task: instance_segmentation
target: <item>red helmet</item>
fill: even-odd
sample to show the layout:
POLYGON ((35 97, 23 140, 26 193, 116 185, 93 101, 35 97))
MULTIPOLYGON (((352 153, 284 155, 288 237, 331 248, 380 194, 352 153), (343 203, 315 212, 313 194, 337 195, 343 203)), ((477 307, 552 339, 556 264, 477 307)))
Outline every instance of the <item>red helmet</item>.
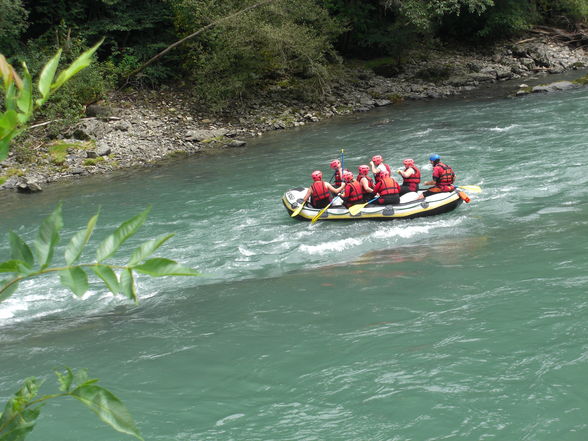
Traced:
POLYGON ((340 161, 336 159, 332 161, 331 160, 330 166, 332 169, 336 169, 340 167, 341 165, 340 161))
POLYGON ((390 175, 388 171, 386 170, 381 170, 379 173, 380 178, 387 177, 391 176, 390 175))
POLYGON ((345 171, 343 174, 343 180, 348 183, 353 181, 354 177, 353 173, 349 171, 345 171))
POLYGON ((369 173, 370 169, 367 165, 360 165, 358 168, 358 170, 359 174, 366 175, 369 173))
POLYGON ((383 161, 383 159, 381 155, 376 155, 372 157, 372 161, 373 161, 375 165, 378 165, 382 163, 383 161))
POLYGON ((315 170, 311 175, 311 176, 314 181, 318 181, 322 180, 322 172, 318 170, 315 170))
POLYGON ((403 160, 403 164, 407 167, 415 166, 414 165, 414 160, 409 158, 403 160))

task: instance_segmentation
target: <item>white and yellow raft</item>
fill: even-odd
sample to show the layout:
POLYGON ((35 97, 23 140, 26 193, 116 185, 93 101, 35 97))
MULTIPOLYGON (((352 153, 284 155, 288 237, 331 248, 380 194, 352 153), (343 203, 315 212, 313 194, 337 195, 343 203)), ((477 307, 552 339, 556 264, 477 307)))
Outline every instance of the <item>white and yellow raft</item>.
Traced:
MULTIPOLYGON (((429 196, 424 199, 417 199, 419 193, 413 192, 403 195, 400 199, 400 203, 396 205, 388 205, 370 204, 364 207, 359 213, 352 215, 346 207, 342 206, 339 198, 326 210, 322 214, 318 220, 355 220, 360 219, 383 220, 406 219, 436 215, 452 211, 458 207, 467 196, 458 189, 451 192, 445 192, 429 196)), ((282 201, 289 214, 293 213, 303 201, 307 188, 299 187, 288 191, 282 196, 282 201)), ((321 210, 306 204, 295 218, 302 220, 312 220, 321 210)))

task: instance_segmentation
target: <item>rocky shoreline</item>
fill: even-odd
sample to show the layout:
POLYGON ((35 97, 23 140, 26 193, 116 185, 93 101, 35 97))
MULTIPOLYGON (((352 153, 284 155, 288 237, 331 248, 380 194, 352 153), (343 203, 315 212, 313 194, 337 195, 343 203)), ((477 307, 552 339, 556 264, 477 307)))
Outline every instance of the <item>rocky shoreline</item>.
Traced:
MULTIPOLYGON (((364 69, 347 69, 346 74, 333 85, 322 104, 310 104, 289 98, 278 88, 267 92, 249 104, 247 110, 214 118, 195 109, 189 97, 181 92, 159 91, 141 92, 111 97, 107 104, 88 106, 86 117, 64 134, 62 140, 40 143, 25 162, 13 149, 8 159, 0 164, 0 188, 28 192, 41 191, 47 183, 89 175, 110 173, 116 169, 147 166, 173 156, 215 151, 225 148, 243 148, 248 138, 260 136, 265 132, 302 126, 336 116, 359 112, 408 100, 424 100, 456 96, 494 82, 560 73, 588 67, 588 52, 581 48, 575 49, 548 38, 532 38, 481 53, 458 51, 430 51, 421 59, 414 59, 402 67, 404 71, 385 77, 364 69)), ((569 82, 556 82, 551 85, 531 87, 522 84, 512 95, 559 90, 577 85, 569 82)))

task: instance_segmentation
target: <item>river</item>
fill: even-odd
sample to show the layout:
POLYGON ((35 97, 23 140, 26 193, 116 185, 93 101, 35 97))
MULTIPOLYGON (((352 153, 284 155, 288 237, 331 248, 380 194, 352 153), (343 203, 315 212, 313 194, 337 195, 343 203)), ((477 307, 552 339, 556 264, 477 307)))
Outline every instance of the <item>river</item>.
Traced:
MULTIPOLYGON (((461 98, 404 104, 278 133, 267 134, 243 148, 169 162, 160 167, 53 185, 41 194, 0 194, 1 236, 11 229, 32 242, 39 222, 63 200, 64 239, 83 228, 91 214, 101 212, 91 250, 117 225, 152 204, 152 211, 143 229, 124 246, 123 256, 144 240, 170 231, 176 234, 158 253, 200 270, 202 277, 138 278, 139 304, 111 296, 96 282, 82 300, 73 297, 52 276, 29 281, 10 299, 0 305, 0 395, 4 401, 27 375, 47 378, 47 393, 51 390, 53 370, 63 366, 85 368, 126 402, 146 440, 208 441, 229 440, 405 441, 444 440, 585 440, 588 436, 588 387, 585 379, 588 366, 588 197, 586 115, 588 111, 588 88, 519 98, 461 98), (437 153, 456 170, 459 184, 481 186, 483 191, 453 212, 435 217, 393 222, 304 223, 289 218, 279 199, 286 189, 310 183, 310 173, 318 168, 330 177, 328 164, 344 148, 346 166, 355 168, 380 153, 393 168, 411 156, 429 176, 428 154, 437 153)), ((109 429, 79 404, 64 400, 48 404, 29 440, 108 441, 131 439, 109 429)), ((2 260, 8 258, 6 239, 0 245, 2 260)))

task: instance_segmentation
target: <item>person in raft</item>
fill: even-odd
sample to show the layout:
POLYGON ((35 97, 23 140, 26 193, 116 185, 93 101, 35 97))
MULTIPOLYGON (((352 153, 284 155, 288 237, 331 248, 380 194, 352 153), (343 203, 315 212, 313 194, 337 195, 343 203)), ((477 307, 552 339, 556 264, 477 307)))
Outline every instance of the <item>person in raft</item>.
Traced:
POLYGON ((337 194, 345 187, 342 185, 337 188, 333 187, 330 183, 322 181, 322 172, 318 170, 311 174, 313 181, 306 194, 303 199, 303 205, 311 197, 311 205, 315 208, 323 209, 331 202, 332 198, 331 193, 337 194))
POLYGON ((419 189, 419 184, 421 180, 421 173, 419 169, 415 166, 413 159, 408 158, 403 160, 404 170, 401 169, 397 170, 398 174, 403 177, 403 182, 400 191, 400 196, 401 196, 409 192, 417 192, 419 189))
POLYGON ((383 159, 381 155, 376 155, 372 157, 372 161, 370 161, 370 165, 375 178, 377 181, 379 178, 379 173, 383 170, 387 170, 389 174, 391 174, 391 170, 389 165, 383 162, 383 159))
POLYGON ((331 161, 330 166, 334 171, 335 185, 337 187, 341 186, 343 182, 343 172, 342 168, 341 161, 337 159, 331 161))
POLYGON ((372 179, 369 175, 370 168, 366 165, 360 165, 358 168, 358 172, 357 181, 360 183, 363 193, 364 202, 367 202, 373 199, 375 195, 373 188, 374 184, 372 179))
POLYGON ((354 176, 352 172, 346 170, 343 174, 343 179, 345 182, 344 186, 345 190, 342 198, 343 200, 343 205, 348 208, 354 205, 363 203, 364 199, 363 194, 363 190, 360 183, 354 179, 354 176))
POLYGON ((377 204, 388 205, 400 204, 400 187, 396 180, 392 178, 387 170, 379 171, 379 179, 375 186, 374 191, 379 197, 377 204))
POLYGON ((421 195, 424 197, 443 192, 451 192, 456 188, 453 184, 455 180, 455 174, 451 167, 441 162, 441 157, 437 154, 432 154, 429 159, 433 165, 432 180, 425 182, 424 185, 435 185, 427 190, 421 195))

